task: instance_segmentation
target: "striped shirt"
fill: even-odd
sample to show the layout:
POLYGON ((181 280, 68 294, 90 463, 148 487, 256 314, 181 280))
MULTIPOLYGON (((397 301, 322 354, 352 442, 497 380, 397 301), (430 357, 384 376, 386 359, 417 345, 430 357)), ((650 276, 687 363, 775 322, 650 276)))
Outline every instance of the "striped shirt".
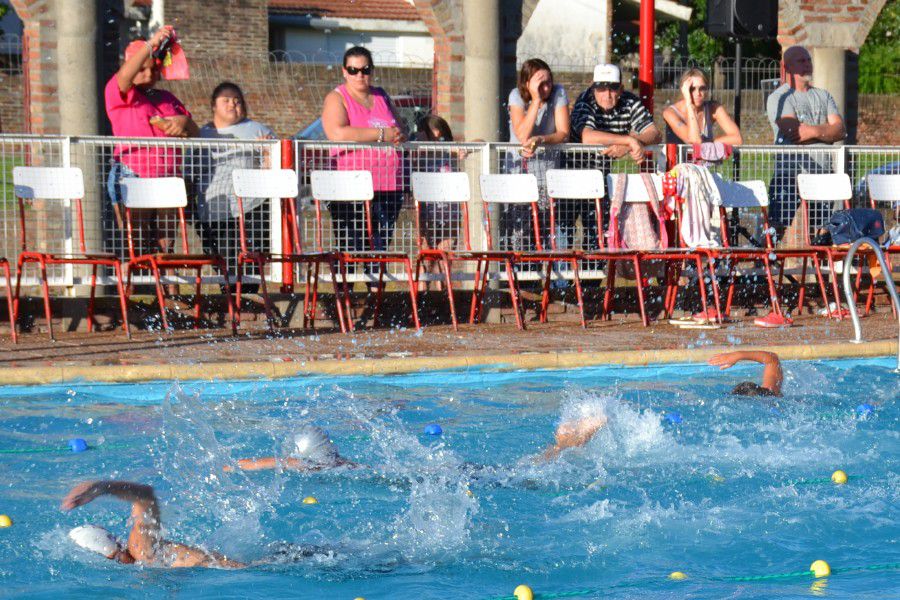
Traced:
POLYGON ((622 135, 626 135, 633 131, 640 134, 653 124, 653 118, 636 95, 626 92, 622 92, 616 105, 609 111, 604 110, 598 105, 592 88, 588 88, 579 96, 574 105, 571 117, 571 138, 574 143, 582 143, 582 132, 585 127, 598 131, 622 135))

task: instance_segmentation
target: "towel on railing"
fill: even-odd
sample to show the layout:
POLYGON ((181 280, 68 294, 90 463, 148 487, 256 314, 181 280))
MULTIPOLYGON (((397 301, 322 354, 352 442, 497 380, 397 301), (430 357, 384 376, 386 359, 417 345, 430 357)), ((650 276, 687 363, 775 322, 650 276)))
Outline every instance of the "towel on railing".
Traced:
POLYGON ((705 166, 720 163, 730 157, 733 153, 733 146, 719 142, 704 142, 700 144, 693 144, 692 150, 693 162, 705 166))
POLYGON ((670 173, 676 175, 677 184, 676 194, 680 202, 680 212, 681 216, 680 227, 681 238, 689 248, 706 247, 716 247, 720 245, 717 235, 718 231, 712 226, 711 219, 721 202, 721 197, 712 175, 706 167, 696 164, 684 163, 676 166, 670 173))

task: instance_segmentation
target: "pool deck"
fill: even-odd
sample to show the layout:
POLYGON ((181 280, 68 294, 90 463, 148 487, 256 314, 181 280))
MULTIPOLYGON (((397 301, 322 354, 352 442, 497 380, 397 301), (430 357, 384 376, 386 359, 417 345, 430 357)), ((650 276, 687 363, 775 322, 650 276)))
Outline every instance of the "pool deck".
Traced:
POLYGON ((190 380, 273 378, 306 374, 369 375, 491 366, 508 369, 539 368, 570 368, 593 365, 698 362, 723 349, 772 349, 786 359, 897 356, 898 324, 888 308, 880 307, 880 312, 861 319, 864 344, 849 344, 854 332, 849 318, 839 322, 808 314, 796 317, 794 327, 787 329, 764 329, 754 326, 752 317, 737 314, 734 321, 714 330, 681 329, 660 321, 645 329, 635 315, 618 316, 609 321, 592 321, 582 330, 572 313, 551 315, 551 323, 528 322, 528 329, 520 332, 510 323, 462 325, 457 333, 448 325, 427 326, 419 333, 409 329, 382 329, 343 334, 338 331, 281 330, 274 336, 267 335, 261 321, 243 322, 240 336, 234 337, 225 329, 181 330, 168 334, 138 330, 130 342, 120 331, 58 333, 56 343, 40 332, 22 334, 17 346, 5 335, 0 341, 0 384, 47 384, 80 381, 120 382, 175 379, 190 380))

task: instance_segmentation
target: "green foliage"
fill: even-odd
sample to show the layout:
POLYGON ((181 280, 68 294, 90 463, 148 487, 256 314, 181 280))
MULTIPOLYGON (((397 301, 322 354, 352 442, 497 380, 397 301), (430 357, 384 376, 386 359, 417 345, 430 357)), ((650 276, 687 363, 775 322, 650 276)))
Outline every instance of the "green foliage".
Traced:
POLYGON ((874 94, 895 94, 900 93, 900 42, 900 0, 888 0, 876 20, 864 44, 860 49, 859 62, 859 92, 874 94))
POLYGON ((860 53, 859 62, 859 92, 871 94, 900 94, 900 70, 897 66, 900 62, 900 47, 894 45, 864 45, 860 53))

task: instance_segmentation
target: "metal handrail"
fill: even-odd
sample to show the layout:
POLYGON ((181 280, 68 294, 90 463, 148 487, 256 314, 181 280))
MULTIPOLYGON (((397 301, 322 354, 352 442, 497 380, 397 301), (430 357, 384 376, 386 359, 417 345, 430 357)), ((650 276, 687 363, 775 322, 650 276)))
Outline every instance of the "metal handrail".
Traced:
MULTIPOLYGON (((851 245, 844 260, 843 281, 845 294, 853 324, 855 336, 851 343, 862 343, 862 338, 859 318, 850 282, 850 274, 852 261, 859 247, 866 244, 871 247, 880 264, 882 271, 885 275, 886 286, 890 295, 898 316, 898 328, 900 328, 900 300, 894 283, 891 269, 885 258, 883 251, 876 241, 871 238, 865 237, 857 240, 851 245)), ((896 372, 900 372, 900 330, 898 330, 898 363, 896 372)))

